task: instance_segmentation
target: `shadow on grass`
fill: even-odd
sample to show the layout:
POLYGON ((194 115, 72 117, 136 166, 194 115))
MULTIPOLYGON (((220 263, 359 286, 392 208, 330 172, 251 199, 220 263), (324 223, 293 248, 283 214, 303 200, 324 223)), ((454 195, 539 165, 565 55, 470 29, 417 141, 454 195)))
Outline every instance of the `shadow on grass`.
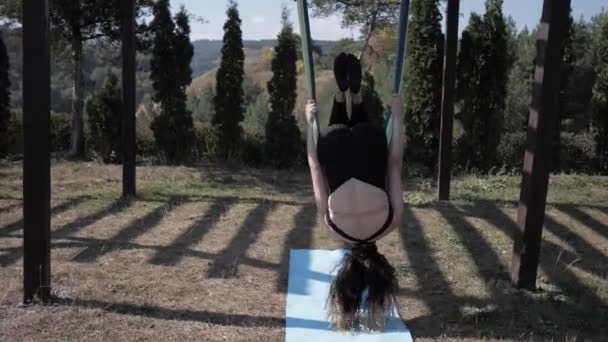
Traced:
POLYGON ((462 304, 462 300, 453 293, 449 282, 443 274, 426 237, 421 223, 412 209, 404 205, 404 219, 405 225, 399 231, 407 259, 421 290, 419 294, 422 300, 428 307, 434 319, 417 321, 412 328, 415 333, 428 335, 434 332, 447 331, 449 325, 460 320, 459 308, 462 304))
MULTIPOLYGON (((51 216, 55 216, 79 205, 87 200, 89 200, 91 197, 87 195, 68 199, 62 203, 51 208, 51 216)), ((19 219, 19 220, 7 225, 0 227, 0 233, 5 234, 9 234, 23 229, 23 218, 19 219)), ((17 205, 21 207, 21 204, 17 205)))
MULTIPOLYGON (((586 226, 593 230, 598 234, 608 239, 608 224, 601 222, 590 215, 586 213, 579 208, 575 206, 571 205, 557 205, 556 208, 565 214, 570 216, 581 224, 586 226)), ((601 211, 608 215, 608 209, 603 210, 596 208, 601 211)))
POLYGON ((307 173, 304 169, 298 170, 287 170, 263 169, 243 168, 242 166, 227 168, 225 167, 209 166, 200 169, 200 181, 204 184, 213 184, 238 188, 243 188, 260 187, 275 192, 300 196, 311 194, 310 184, 307 178, 302 175, 307 173))
MULTIPOLYGON (((573 248, 576 253, 573 260, 573 265, 599 277, 602 277, 608 273, 608 256, 598 250, 585 240, 564 225, 558 222, 550 215, 546 213, 545 218, 545 229, 560 238, 573 248)), ((568 251, 564 250, 564 254, 568 251)))
MULTIPOLYGON (((93 248, 98 248, 99 245, 103 245, 110 249, 133 250, 149 250, 157 252, 161 252, 165 247, 152 245, 147 245, 126 241, 116 241, 111 245, 104 239, 81 237, 65 237, 54 239, 51 243, 51 249, 74 248, 82 248, 86 249, 93 248)), ((276 263, 245 257, 240 260, 240 263, 248 265, 252 267, 271 270, 276 270, 280 267, 276 263)), ((185 248, 180 253, 185 257, 190 257, 208 261, 217 258, 217 254, 189 249, 185 248)), ((0 252, 4 253, 21 252, 22 246, 16 246, 14 247, 0 247, 0 252)), ((13 234, 9 235, 0 235, 0 237, 22 239, 24 235, 18 234, 13 234)))
MULTIPOLYGON (((23 249, 21 246, 11 250, 0 257, 0 267, 6 267, 15 264, 23 255, 23 249)), ((52 208, 52 215, 57 215, 79 205, 80 204, 90 198, 89 196, 81 196, 69 200, 57 206, 52 208)), ((23 219, 7 226, 0 228, 0 237, 12 237, 11 234, 12 233, 22 230, 23 226, 23 219)), ((66 229, 66 231, 71 230, 76 231, 78 228, 83 227, 81 219, 79 219, 66 225, 58 230, 66 229), (70 227, 69 229, 65 227, 70 227)), ((52 231, 52 238, 58 231, 52 231)), ((106 216, 105 212, 103 216, 106 216)))
POLYGON ((215 325, 241 327, 262 327, 278 329, 285 327, 285 319, 283 318, 268 316, 255 316, 240 314, 229 314, 206 311, 198 311, 182 309, 170 309, 157 306, 122 303, 106 302, 97 300, 75 299, 68 299, 61 298, 55 299, 55 303, 69 307, 78 307, 84 309, 99 309, 109 313, 113 313, 123 315, 135 316, 174 321, 191 321, 215 325))
MULTIPOLYGON (((431 314, 407 320, 415 336, 427 338, 458 337, 516 339, 561 339, 569 335, 582 339, 601 340, 608 335, 605 319, 608 315, 608 308, 593 288, 582 281, 572 269, 578 269, 596 274, 605 272, 606 256, 569 229, 548 216, 546 229, 573 247, 576 253, 569 252, 547 239, 543 241, 540 267, 547 276, 548 282, 541 282, 540 290, 535 293, 513 289, 509 284, 508 268, 479 230, 464 218, 473 216, 480 218, 512 239, 518 229, 513 219, 494 203, 480 201, 469 205, 432 205, 423 208, 438 212, 448 223, 457 236, 460 244, 474 260, 473 266, 484 281, 490 295, 486 298, 456 295, 451 287, 451 281, 442 271, 424 228, 424 223, 410 206, 405 207, 406 228, 400 230, 404 249, 413 273, 417 279, 420 289, 406 294, 419 297, 429 308, 431 314), (574 260, 582 255, 584 259, 568 266, 556 262, 556 260, 574 260)), ((115 249, 146 249, 156 251, 149 263, 177 267, 180 258, 187 256, 213 261, 208 276, 213 277, 236 276, 239 263, 277 271, 276 290, 285 292, 289 252, 289 248, 310 248, 315 220, 315 207, 311 203, 301 206, 286 237, 279 265, 247 257, 247 251, 265 227, 267 218, 280 202, 243 199, 244 203, 257 203, 226 247, 216 255, 191 249, 214 227, 231 205, 241 200, 235 197, 204 197, 212 202, 206 214, 168 246, 146 246, 131 241, 158 224, 165 214, 184 201, 202 200, 198 198, 166 197, 161 205, 145 216, 135 220, 108 239, 85 238, 69 236, 107 216, 123 210, 132 203, 117 201, 90 215, 80 218, 53 231, 52 248, 85 248, 75 261, 93 262, 100 256, 115 249)), ((113 313, 171 320, 186 320, 230 326, 253 326, 279 328, 285 327, 285 318, 227 314, 204 311, 181 310, 150 306, 76 299, 64 301, 66 305, 101 309, 113 313)), ((0 248, 0 265, 5 266, 6 261, 21 257, 21 247, 0 248)), ((582 223, 603 229, 606 225, 593 218, 584 219, 573 209, 563 210, 582 223)), ((0 230, 0 234, 13 238, 21 237, 0 230)))
MULTIPOLYGON (((447 220, 459 237, 460 241, 474 260, 477 271, 485 281, 491 297, 482 301, 483 307, 475 308, 476 303, 470 301, 470 298, 453 298, 440 294, 438 301, 445 301, 447 306, 453 302, 476 309, 466 314, 449 314, 452 318, 460 316, 461 320, 457 329, 453 331, 446 331, 440 327, 445 317, 443 308, 432 307, 433 314, 408 321, 418 337, 467 337, 482 336, 486 338, 541 339, 551 339, 572 336, 578 338, 596 340, 605 337, 608 332, 604 321, 608 314, 608 306, 597 294, 593 288, 581 281, 569 267, 554 262, 564 257, 565 250, 544 238, 541 253, 540 268, 548 275, 548 282, 541 282, 539 290, 535 292, 514 289, 508 280, 508 271, 493 249, 477 230, 462 217, 469 216, 481 218, 513 239, 519 229, 513 219, 492 203, 480 202, 475 204, 456 207, 450 204, 438 205, 434 208, 447 220)), ((548 219, 548 230, 558 231, 556 235, 565 234, 563 226, 556 228, 555 223, 548 219)), ((577 241, 580 254, 589 253, 588 246, 577 241)), ((590 254, 599 257, 598 252, 592 250, 590 254)), ((425 260, 433 260, 430 253, 425 260)), ((412 239, 411 233, 405 237, 412 239)), ((419 250, 420 246, 410 247, 419 250)))
POLYGON ((87 247, 75 256, 72 260, 78 262, 85 262, 90 263, 95 261, 101 256, 111 252, 113 250, 108 247, 119 246, 121 242, 127 242, 136 238, 144 234, 159 224, 164 217, 181 204, 178 198, 169 198, 166 202, 159 206, 143 217, 137 217, 129 224, 102 244, 98 244, 87 247))
POLYGON ((261 232, 264 230, 267 217, 275 208, 277 204, 270 202, 263 202, 256 205, 249 213, 242 224, 237 233, 230 242, 217 256, 207 271, 207 276, 211 278, 219 278, 234 277, 238 275, 238 266, 240 262, 246 255, 247 251, 252 244, 256 242, 261 232))
POLYGON ((1 213, 12 211, 18 208, 21 208, 22 206, 22 204, 20 200, 19 203, 17 203, 2 207, 1 209, 0 207, 0 214, 3 214, 1 213))
POLYGON ((134 200, 120 198, 115 200, 103 208, 92 213, 79 218, 52 231, 51 238, 68 236, 76 233, 90 225, 108 216, 114 215, 132 206, 134 200))
POLYGON ((234 199, 218 200, 213 201, 205 213, 194 223, 185 229, 185 231, 174 240, 170 245, 161 247, 149 261, 151 264, 158 265, 172 266, 177 264, 185 255, 184 251, 195 245, 201 241, 205 235, 215 227, 222 217, 230 208, 235 203, 234 199))
POLYGON ((298 212, 294 217, 292 226, 286 237, 281 253, 280 266, 276 279, 276 290, 283 293, 287 293, 290 249, 310 249, 313 237, 313 229, 316 224, 317 216, 315 204, 309 203, 301 206, 298 212))

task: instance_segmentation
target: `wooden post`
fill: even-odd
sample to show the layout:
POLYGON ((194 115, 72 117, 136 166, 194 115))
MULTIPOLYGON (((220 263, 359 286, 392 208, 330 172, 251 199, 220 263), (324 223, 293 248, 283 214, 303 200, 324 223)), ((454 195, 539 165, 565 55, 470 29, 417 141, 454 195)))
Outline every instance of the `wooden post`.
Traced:
POLYGON ((447 9, 447 23, 445 46, 442 100, 440 134, 439 157, 438 190, 437 196, 439 200, 447 201, 450 197, 451 165, 452 142, 453 132, 454 98, 456 61, 457 55, 458 34, 459 4, 460 0, 448 0, 447 9))
POLYGON ((122 10, 122 98, 122 112, 123 178, 123 197, 131 197, 136 195, 136 135, 135 131, 136 83, 136 74, 135 36, 134 32, 135 26, 135 4, 134 0, 121 0, 122 10))
POLYGON ((536 65, 532 93, 532 102, 529 116, 526 151, 524 158, 523 173, 517 222, 519 230, 515 237, 512 261, 511 278, 515 286, 533 290, 535 287, 539 258, 542 230, 544 219, 552 150, 552 139, 554 135, 556 115, 561 76, 561 71, 563 56, 563 42, 565 38, 570 10, 570 0, 544 0, 543 9, 537 40, 537 48, 536 65))
POLYGON ((24 145, 23 178, 23 219, 24 239, 23 243, 24 255, 23 269, 24 275, 24 303, 32 302, 35 298, 45 302, 50 298, 50 158, 50 56, 49 33, 49 11, 48 0, 25 0, 23 4, 23 123, 24 145))

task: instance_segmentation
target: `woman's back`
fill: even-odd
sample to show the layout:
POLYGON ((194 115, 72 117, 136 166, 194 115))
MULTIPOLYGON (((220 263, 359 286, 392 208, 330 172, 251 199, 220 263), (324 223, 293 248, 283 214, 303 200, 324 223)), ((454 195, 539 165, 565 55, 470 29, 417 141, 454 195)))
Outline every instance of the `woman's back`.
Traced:
POLYGON ((328 205, 329 217, 334 224, 340 228, 343 232, 356 239, 364 240, 378 231, 385 223, 389 214, 389 202, 386 191, 379 188, 368 183, 363 182, 355 178, 351 178, 334 191, 328 198, 328 205))

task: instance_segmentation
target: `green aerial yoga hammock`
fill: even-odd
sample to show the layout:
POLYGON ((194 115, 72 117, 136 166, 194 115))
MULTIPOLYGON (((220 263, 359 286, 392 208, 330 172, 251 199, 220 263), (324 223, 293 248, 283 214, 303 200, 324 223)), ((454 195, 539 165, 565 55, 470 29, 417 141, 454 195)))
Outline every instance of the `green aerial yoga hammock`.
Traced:
MULTIPOLYGON (((301 39, 308 94, 309 99, 316 100, 316 92, 312 51, 312 41, 310 31, 307 0, 297 0, 301 39)), ((409 9, 409 0, 402 0, 400 7, 399 32, 394 70, 392 91, 394 95, 400 95, 402 87, 403 73, 405 63, 406 51, 406 42, 408 25, 409 9)), ((385 123, 385 130, 389 144, 392 137, 393 122, 392 115, 389 113, 385 123)), ((313 125, 315 144, 317 143, 320 127, 318 117, 313 125)))

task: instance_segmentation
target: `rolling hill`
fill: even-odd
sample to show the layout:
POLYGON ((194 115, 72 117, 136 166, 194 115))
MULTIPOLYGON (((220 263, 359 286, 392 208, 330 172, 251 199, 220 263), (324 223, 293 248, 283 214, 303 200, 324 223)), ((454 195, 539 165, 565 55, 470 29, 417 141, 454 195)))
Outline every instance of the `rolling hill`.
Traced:
MULTIPOLYGON (((193 79, 211 70, 219 65, 223 43, 221 40, 198 40, 193 42, 192 42, 194 49, 194 56, 191 64, 193 72, 193 79)), ((273 48, 276 44, 276 39, 267 39, 265 40, 244 40, 243 45, 244 49, 249 50, 250 54, 261 51, 264 48, 273 48)), ((329 52, 335 47, 336 43, 335 41, 315 41, 314 43, 325 53, 329 52)))

